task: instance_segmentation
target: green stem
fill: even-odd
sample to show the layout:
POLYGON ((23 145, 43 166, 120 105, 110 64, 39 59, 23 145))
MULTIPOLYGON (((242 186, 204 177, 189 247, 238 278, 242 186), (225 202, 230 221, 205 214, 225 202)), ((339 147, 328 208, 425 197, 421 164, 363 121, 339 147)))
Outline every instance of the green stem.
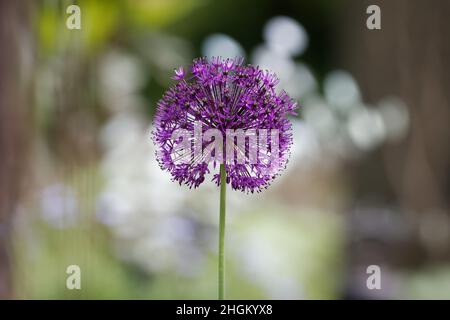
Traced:
POLYGON ((220 212, 219 235, 219 252, 218 275, 218 294, 219 300, 224 300, 224 294, 225 290, 224 285, 224 253, 225 231, 225 223, 226 201, 226 174, 225 165, 221 163, 220 168, 220 212))

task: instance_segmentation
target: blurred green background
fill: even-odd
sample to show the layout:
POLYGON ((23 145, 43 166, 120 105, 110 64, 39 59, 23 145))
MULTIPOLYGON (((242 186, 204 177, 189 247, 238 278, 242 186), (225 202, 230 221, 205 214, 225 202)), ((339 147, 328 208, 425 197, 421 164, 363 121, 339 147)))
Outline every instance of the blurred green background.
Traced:
POLYGON ((302 106, 294 122, 294 147, 288 168, 266 192, 254 196, 229 191, 226 252, 226 282, 228 299, 363 299, 450 298, 450 154, 449 150, 450 88, 449 26, 450 6, 448 1, 380 1, 162 0, 68 1, 47 0, 41 1, 0 1, 0 224, 0 298, 30 299, 216 299, 217 286, 218 190, 211 182, 194 191, 170 181, 170 176, 158 168, 149 134, 156 103, 171 84, 173 69, 200 56, 245 57, 246 61, 277 72, 281 86, 302 106), (371 4, 379 4, 382 14, 382 30, 366 29, 366 8, 371 4), (81 8, 81 30, 66 29, 67 7, 73 3, 81 8), (81 270, 81 290, 66 289, 67 266, 78 265, 81 270), (369 290, 366 285, 368 265, 381 267, 381 290, 369 290))

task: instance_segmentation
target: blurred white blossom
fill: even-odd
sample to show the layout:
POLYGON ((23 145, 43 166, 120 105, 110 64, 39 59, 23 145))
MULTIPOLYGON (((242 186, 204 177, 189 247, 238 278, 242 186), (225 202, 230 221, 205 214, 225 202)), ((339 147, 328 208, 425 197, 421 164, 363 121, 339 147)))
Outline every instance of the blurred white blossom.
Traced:
POLYGON ((78 205, 78 201, 74 192, 70 187, 60 183, 56 183, 45 188, 41 194, 41 215, 44 221, 53 227, 64 229, 73 226, 77 221, 79 217, 78 205))
POLYGON ((271 49, 281 55, 288 56, 296 56, 302 54, 307 48, 309 40, 308 36, 303 26, 295 20, 289 17, 283 16, 277 16, 269 20, 264 28, 264 39, 271 49))
POLYGON ((216 57, 220 56, 226 58, 245 57, 245 53, 242 47, 236 40, 229 36, 225 34, 212 34, 205 39, 202 46, 202 52, 203 56, 212 57, 216 57))

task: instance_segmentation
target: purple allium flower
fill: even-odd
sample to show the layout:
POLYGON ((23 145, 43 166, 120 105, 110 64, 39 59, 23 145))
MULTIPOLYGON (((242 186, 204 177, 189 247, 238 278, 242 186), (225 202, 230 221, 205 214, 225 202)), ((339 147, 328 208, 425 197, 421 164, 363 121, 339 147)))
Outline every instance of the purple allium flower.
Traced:
MULTIPOLYGON (((213 58, 209 61, 205 58, 195 59, 190 68, 191 74, 187 79, 183 68, 177 69, 175 79, 179 81, 166 92, 158 103, 154 121, 152 136, 157 148, 157 159, 162 169, 170 172, 174 180, 192 187, 197 187, 205 180, 205 176, 211 169, 216 167, 216 161, 204 156, 193 156, 187 161, 179 162, 184 156, 176 152, 183 140, 173 136, 178 129, 194 132, 195 123, 200 123, 202 134, 209 129, 216 129, 225 137, 229 129, 257 130, 254 134, 257 138, 255 145, 246 140, 244 150, 235 146, 234 139, 231 147, 223 138, 223 160, 230 146, 233 151, 232 161, 225 161, 226 181, 235 190, 258 192, 267 187, 285 166, 288 160, 290 147, 292 143, 292 127, 287 115, 295 115, 296 103, 282 90, 279 94, 275 90, 278 80, 275 75, 251 65, 243 65, 243 59, 229 59, 213 58), (249 162, 248 155, 252 149, 258 151, 257 161, 249 162), (277 131, 277 136, 271 135, 264 141, 261 132, 273 130, 277 131), (240 162, 235 159, 239 153, 245 156, 245 162, 240 162), (277 149, 272 146, 272 142, 277 142, 277 149)), ((200 139, 195 136, 189 138, 189 147, 199 143, 203 151, 212 141, 195 141, 200 139)), ((220 174, 215 172, 212 180, 220 185, 220 174)))

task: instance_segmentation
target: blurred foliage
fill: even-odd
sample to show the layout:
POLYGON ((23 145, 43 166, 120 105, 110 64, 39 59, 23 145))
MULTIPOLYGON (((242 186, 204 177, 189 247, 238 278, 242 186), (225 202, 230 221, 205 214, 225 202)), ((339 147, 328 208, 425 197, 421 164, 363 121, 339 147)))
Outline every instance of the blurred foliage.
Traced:
MULTIPOLYGON (((85 48, 90 52, 102 49, 106 42, 110 41, 114 35, 138 31, 142 32, 155 31, 168 26, 191 12, 198 7, 204 4, 205 0, 193 0, 189 1, 179 0, 158 0, 116 1, 100 0, 96 1, 81 0, 74 2, 82 8, 81 17, 82 23, 81 40, 85 48)), ((48 54, 70 45, 73 40, 73 33, 64 27, 68 16, 65 11, 71 1, 61 1, 55 0, 45 2, 39 9, 36 20, 38 25, 39 43, 43 52, 48 54)))

